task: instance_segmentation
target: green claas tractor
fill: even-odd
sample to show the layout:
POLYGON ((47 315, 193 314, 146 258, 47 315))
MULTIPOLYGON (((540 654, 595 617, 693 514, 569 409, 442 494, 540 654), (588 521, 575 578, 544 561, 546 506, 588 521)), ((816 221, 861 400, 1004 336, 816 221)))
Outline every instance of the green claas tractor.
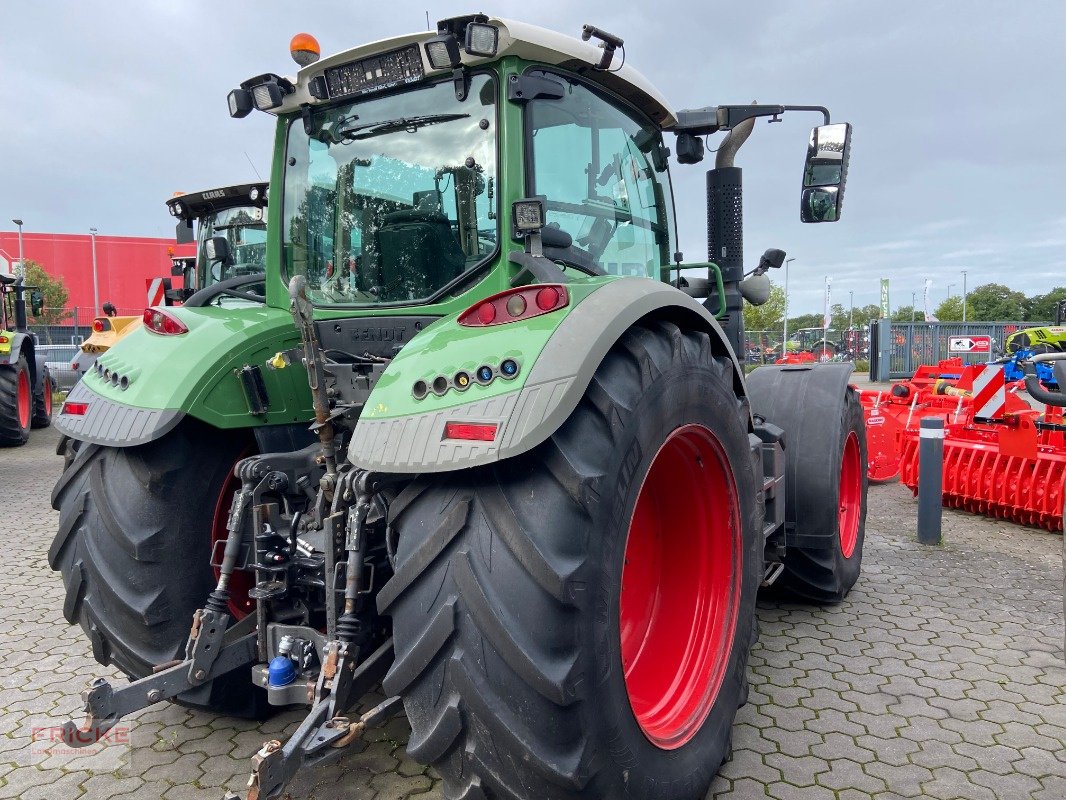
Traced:
POLYGON ((25 292, 29 292, 33 316, 39 315, 43 309, 43 295, 34 287, 25 285, 23 278, 0 275, 0 447, 24 445, 28 440, 32 428, 43 428, 51 424, 54 385, 45 361, 45 356, 36 352, 37 338, 27 325, 25 292))
MULTIPOLYGON (((845 364, 762 367, 746 378, 741 365, 742 302, 768 296, 767 272, 786 256, 771 248, 748 277, 743 263, 741 170, 732 161, 758 119, 814 110, 825 122, 812 132, 800 214, 814 222, 840 218, 851 131, 821 107, 749 105, 678 111, 621 57, 622 39, 587 25, 580 40, 522 23, 473 15, 442 20, 437 29, 365 45, 320 61, 313 38, 295 37, 296 77, 262 73, 228 95, 231 116, 262 110, 278 118, 267 225, 265 305, 157 308, 69 395, 56 424, 83 444, 52 493, 62 524, 48 556, 66 583, 65 615, 84 629, 99 660, 130 675, 128 686, 96 681, 85 692, 86 722, 64 728, 70 744, 93 742, 125 714, 166 699, 231 713, 259 714, 272 707, 308 705, 307 717, 286 743, 267 742, 254 759, 248 798, 279 798, 296 770, 320 762, 402 707, 412 728, 407 753, 440 772, 448 798, 701 798, 729 751, 731 725, 747 694, 745 672, 760 586, 816 604, 841 602, 860 573, 866 508, 866 445, 861 409, 845 364), (670 169, 702 161, 706 135, 725 133, 706 179, 710 263, 685 263, 677 245, 670 169), (379 682, 388 699, 359 718, 351 710, 379 682)), ((222 297, 263 276, 248 275, 208 288, 222 297)))
POLYGON ((173 197, 166 202, 169 212, 178 219, 176 240, 180 244, 196 242, 196 257, 173 258, 172 275, 183 277, 183 289, 169 289, 166 295, 166 306, 181 302, 197 308, 200 304, 197 292, 210 291, 202 295, 215 305, 233 304, 239 300, 263 303, 266 299, 261 293, 264 287, 267 238, 265 212, 268 195, 268 184, 263 182, 222 187, 173 197), (213 287, 227 281, 227 288, 235 287, 240 293, 222 292, 213 287))

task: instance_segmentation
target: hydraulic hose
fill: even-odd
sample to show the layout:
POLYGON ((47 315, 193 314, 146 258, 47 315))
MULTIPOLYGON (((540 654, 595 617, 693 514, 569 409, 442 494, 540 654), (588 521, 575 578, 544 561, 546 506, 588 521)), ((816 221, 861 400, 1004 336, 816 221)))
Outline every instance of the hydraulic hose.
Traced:
MULTIPOLYGON (((1066 407, 1066 395, 1062 392, 1050 392, 1043 388, 1032 366, 1027 366, 1024 381, 1027 391, 1034 399, 1047 405, 1058 407, 1066 407)), ((1030 363, 1066 360, 1066 353, 1042 353, 1034 356, 1030 359, 1030 363)))

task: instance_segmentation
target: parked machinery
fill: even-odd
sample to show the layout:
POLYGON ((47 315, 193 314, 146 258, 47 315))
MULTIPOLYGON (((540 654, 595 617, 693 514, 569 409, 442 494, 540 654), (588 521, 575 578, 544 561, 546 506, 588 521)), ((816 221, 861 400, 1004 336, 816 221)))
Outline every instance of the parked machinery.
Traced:
POLYGON ((64 523, 48 555, 66 583, 66 618, 83 626, 98 657, 137 679, 126 687, 97 681, 86 692, 87 723, 65 727, 67 741, 78 744, 148 703, 171 698, 231 712, 302 703, 311 710, 287 743, 269 741, 256 756, 248 798, 276 798, 299 767, 318 762, 403 705, 413 729, 407 753, 440 771, 448 798, 616 798, 638 789, 648 799, 701 799, 728 751, 733 718, 744 697, 759 585, 816 602, 841 602, 860 573, 866 503, 865 435, 848 364, 760 369, 746 379, 736 356, 743 343, 742 298, 759 302, 785 253, 771 249, 748 279, 743 266, 741 170, 732 162, 758 119, 814 110, 825 120, 811 135, 801 194, 801 219, 814 223, 840 219, 851 131, 821 108, 757 105, 677 111, 617 53, 623 40, 587 25, 581 41, 521 23, 473 15, 442 20, 437 29, 366 45, 319 62, 311 37, 294 38, 295 79, 263 73, 229 94, 231 116, 264 110, 278 117, 266 257, 265 305, 216 305, 211 298, 245 289, 223 280, 180 308, 152 308, 141 327, 110 350, 67 400, 59 424, 83 444, 53 492, 64 523), (676 249, 667 134, 678 164, 700 163, 707 134, 726 132, 706 179, 710 264, 686 264, 676 249), (360 719, 348 716, 362 694, 383 677, 387 701, 360 719))
POLYGON ((35 287, 25 285, 23 278, 0 275, 0 446, 20 446, 28 441, 31 429, 47 427, 52 419, 53 382, 43 355, 37 351, 37 336, 28 329, 25 294, 29 291, 32 314, 37 317, 43 309, 43 297, 35 287))

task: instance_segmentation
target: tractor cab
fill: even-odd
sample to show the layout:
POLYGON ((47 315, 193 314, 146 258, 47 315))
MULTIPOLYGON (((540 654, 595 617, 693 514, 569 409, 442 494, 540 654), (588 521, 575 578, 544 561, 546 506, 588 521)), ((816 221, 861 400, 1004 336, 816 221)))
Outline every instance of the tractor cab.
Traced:
POLYGON ((197 292, 224 281, 258 275, 265 273, 267 232, 266 213, 268 183, 263 182, 235 185, 175 196, 166 202, 169 212, 178 219, 176 237, 179 245, 196 242, 196 256, 172 256, 172 275, 183 277, 183 289, 170 291, 167 296, 168 305, 177 302, 185 302, 197 292))

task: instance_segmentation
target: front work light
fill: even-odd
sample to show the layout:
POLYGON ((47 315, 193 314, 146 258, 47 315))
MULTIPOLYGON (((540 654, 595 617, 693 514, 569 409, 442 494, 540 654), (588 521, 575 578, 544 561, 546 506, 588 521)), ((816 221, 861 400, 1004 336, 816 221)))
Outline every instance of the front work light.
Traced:
POLYGON ((498 28, 491 25, 474 22, 467 24, 465 38, 465 49, 468 54, 483 57, 495 57, 498 47, 498 28))
POLYGON ((461 62, 460 48, 457 39, 450 33, 443 33, 425 42, 424 47, 427 58, 434 69, 453 69, 459 66, 461 62))
POLYGON ((247 90, 241 89, 234 89, 229 94, 227 98, 230 116, 234 118, 242 118, 248 115, 253 108, 253 103, 251 94, 247 90))
POLYGON ((545 199, 541 197, 522 198, 514 202, 512 208, 512 222, 515 235, 521 237, 541 230, 545 224, 545 199))
POLYGON ((252 90, 252 97, 256 108, 262 111, 267 111, 281 105, 284 95, 282 88, 276 83, 271 82, 255 86, 252 90))

